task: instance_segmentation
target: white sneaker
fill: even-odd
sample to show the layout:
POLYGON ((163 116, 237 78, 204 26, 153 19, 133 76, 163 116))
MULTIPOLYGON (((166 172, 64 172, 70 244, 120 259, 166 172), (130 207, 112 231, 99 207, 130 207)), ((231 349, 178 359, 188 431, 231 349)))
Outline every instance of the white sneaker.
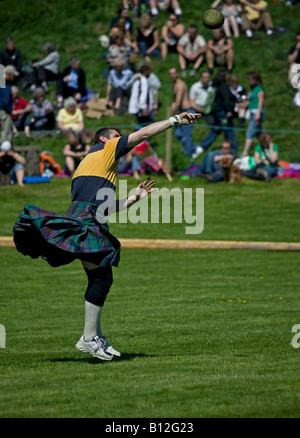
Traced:
POLYGON ((194 160, 200 156, 204 151, 204 150, 201 146, 197 146, 196 150, 195 151, 192 155, 192 159, 194 160))
POLYGON ((83 335, 81 337, 77 343, 76 346, 77 349, 82 352, 91 354, 92 356, 102 360, 106 360, 108 361, 112 360, 113 356, 112 354, 107 351, 105 347, 105 343, 97 336, 93 338, 93 340, 88 342, 84 340, 84 339, 83 335))
POLYGON ((106 351, 114 356, 120 357, 121 355, 121 353, 113 348, 109 343, 106 337, 100 337, 100 339, 102 343, 103 344, 106 351))

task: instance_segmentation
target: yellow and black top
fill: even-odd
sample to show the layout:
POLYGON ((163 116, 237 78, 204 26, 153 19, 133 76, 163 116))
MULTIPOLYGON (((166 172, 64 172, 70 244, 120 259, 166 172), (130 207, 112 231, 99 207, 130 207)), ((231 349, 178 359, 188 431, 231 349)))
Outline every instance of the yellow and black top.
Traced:
POLYGON ((120 157, 127 154, 131 148, 127 148, 128 140, 128 136, 123 136, 109 140, 105 143, 100 143, 92 146, 88 153, 74 172, 72 180, 72 202, 88 202, 98 204, 97 199, 97 193, 100 188, 109 188, 116 189, 116 182, 118 170, 118 163, 120 157))

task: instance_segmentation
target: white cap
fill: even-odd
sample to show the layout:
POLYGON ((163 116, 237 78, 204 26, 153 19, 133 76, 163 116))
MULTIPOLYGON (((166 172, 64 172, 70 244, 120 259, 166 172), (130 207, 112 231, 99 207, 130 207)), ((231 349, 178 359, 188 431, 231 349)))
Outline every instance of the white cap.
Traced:
POLYGON ((10 141, 8 140, 4 141, 3 141, 1 145, 1 151, 8 152, 12 147, 12 145, 10 141))

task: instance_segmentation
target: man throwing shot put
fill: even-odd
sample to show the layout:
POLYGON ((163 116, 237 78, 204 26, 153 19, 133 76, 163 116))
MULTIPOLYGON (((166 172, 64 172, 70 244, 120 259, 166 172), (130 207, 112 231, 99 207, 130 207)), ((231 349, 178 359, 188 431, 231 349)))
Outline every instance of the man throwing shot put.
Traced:
POLYGON ((153 189, 155 181, 148 178, 137 187, 135 194, 128 198, 116 201, 108 208, 101 193, 106 190, 115 191, 119 159, 137 145, 149 138, 159 134, 172 127, 193 124, 201 114, 184 113, 173 116, 166 120, 154 123, 123 137, 117 129, 108 127, 102 128, 96 132, 93 145, 74 173, 72 180, 72 203, 65 215, 60 215, 28 203, 21 212, 13 230, 14 242, 18 251, 33 258, 41 257, 54 267, 65 265, 77 259, 81 261, 87 275, 88 283, 85 295, 85 320, 83 333, 76 345, 77 349, 84 353, 88 353, 99 359, 109 361, 115 356, 120 356, 119 352, 108 343, 101 330, 101 312, 113 280, 112 271, 113 266, 118 266, 121 246, 119 241, 109 232, 107 221, 103 220, 110 212, 125 209, 147 196, 153 189))

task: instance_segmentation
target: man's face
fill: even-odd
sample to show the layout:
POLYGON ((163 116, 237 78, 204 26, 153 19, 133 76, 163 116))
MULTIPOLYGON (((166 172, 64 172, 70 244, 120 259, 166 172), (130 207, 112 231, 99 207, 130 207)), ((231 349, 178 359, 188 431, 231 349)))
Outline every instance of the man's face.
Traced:
POLYGON ((178 77, 178 73, 176 69, 174 68, 173 68, 169 70, 169 76, 172 81, 176 81, 176 80, 178 77))
POLYGON ((222 145, 222 152, 225 154, 229 154, 230 152, 231 147, 229 143, 225 142, 223 142, 222 145))
POLYGON ((207 72, 203 73, 202 73, 201 77, 201 81, 203 86, 207 86, 208 85, 210 80, 210 76, 209 73, 205 73, 207 72))
POLYGON ((112 129, 109 134, 108 137, 104 136, 100 136, 99 140, 101 141, 99 142, 105 143, 110 140, 116 138, 120 137, 120 135, 117 130, 112 129))
POLYGON ((188 33, 190 40, 193 40, 191 41, 195 40, 195 39, 197 35, 197 29, 193 27, 189 28, 188 29, 188 33))

